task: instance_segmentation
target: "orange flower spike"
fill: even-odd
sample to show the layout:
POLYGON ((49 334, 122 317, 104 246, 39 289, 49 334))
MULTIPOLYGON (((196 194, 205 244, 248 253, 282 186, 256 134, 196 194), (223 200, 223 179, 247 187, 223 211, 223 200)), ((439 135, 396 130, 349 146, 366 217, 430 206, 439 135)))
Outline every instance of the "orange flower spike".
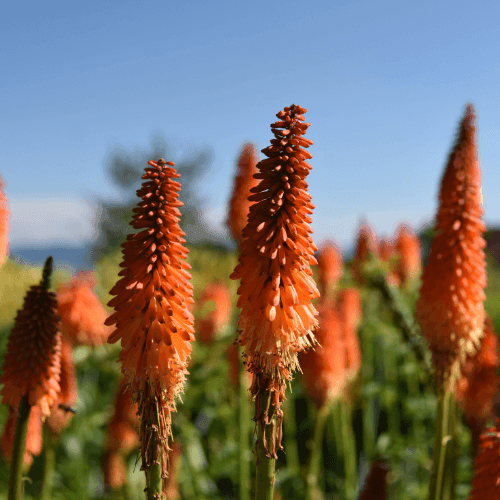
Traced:
POLYGON ((318 261, 318 274, 319 288, 322 296, 327 295, 327 292, 335 288, 342 274, 342 254, 339 248, 332 242, 328 242, 322 246, 318 253, 317 259, 318 261))
POLYGON ((92 273, 84 272, 80 272, 71 279, 70 283, 60 285, 57 290, 57 295, 59 306, 58 312, 61 317, 61 331, 63 335, 71 339, 74 344, 79 345, 87 345, 98 346, 106 343, 108 337, 111 332, 110 328, 104 325, 107 315, 105 310, 97 296, 91 289, 96 285, 97 281, 92 273))
POLYGON ((399 257, 399 261, 397 267, 397 274, 401 282, 405 283, 414 279, 419 276, 422 267, 421 248, 420 240, 413 230, 408 226, 403 224, 398 227, 396 241, 396 247, 399 257))
POLYGON ((10 211, 7 199, 4 193, 4 183, 0 177, 0 267, 4 264, 7 258, 8 254, 8 236, 10 216, 10 211))
POLYGON ((47 421, 48 427, 53 435, 57 436, 61 434, 64 429, 68 426, 74 413, 71 407, 76 403, 77 397, 77 386, 76 371, 73 359, 73 347, 69 340, 65 337, 62 338, 61 361, 61 369, 60 386, 61 390, 59 394, 56 402, 47 421))
POLYGON ((330 302, 321 301, 318 307, 319 311, 319 326, 315 331, 315 335, 320 345, 313 350, 302 353, 300 357, 300 363, 304 387, 308 395, 318 408, 322 406, 332 399, 339 395, 342 390, 345 381, 347 360, 342 330, 341 320, 337 312, 330 302))
POLYGON ((248 143, 244 145, 237 163, 238 170, 234 180, 233 193, 229 203, 228 219, 226 223, 230 231, 232 236, 240 248, 243 241, 243 237, 242 232, 247 223, 247 219, 252 202, 247 199, 251 194, 250 190, 257 185, 259 181, 252 176, 258 173, 256 166, 259 160, 257 151, 253 145, 248 143))
MULTIPOLYGON (((317 263, 313 255, 317 249, 311 238, 310 217, 313 207, 305 179, 312 167, 305 160, 313 156, 304 149, 313 143, 302 137, 310 124, 303 123, 305 110, 294 104, 277 114, 279 120, 270 126, 276 137, 263 152, 268 157, 257 164, 259 185, 253 188, 247 226, 243 230, 244 241, 239 263, 230 278, 240 280, 238 305, 241 309, 239 320, 240 333, 239 340, 245 349, 245 357, 248 369, 254 375, 251 391, 254 396, 267 391, 273 392, 273 403, 278 419, 278 433, 277 443, 279 447, 282 412, 280 405, 284 398, 285 383, 292 379, 292 372, 299 368, 297 353, 315 344, 313 331, 318 325, 317 312, 311 302, 319 293, 313 280, 310 266, 317 263)), ((273 442, 269 454, 275 455, 273 442)), ((261 414, 256 406, 256 416, 261 414)), ((260 402, 257 396, 256 405, 260 402)))
POLYGON ((109 326, 115 325, 115 329, 108 339, 109 344, 121 340, 122 349, 120 356, 122 371, 138 405, 141 422, 140 427, 140 438, 142 449, 142 469, 150 468, 157 464, 161 453, 162 475, 166 479, 168 467, 168 438, 171 434, 171 412, 175 411, 176 399, 183 390, 188 360, 194 335, 194 319, 188 308, 193 302, 192 286, 188 281, 191 277, 187 271, 190 267, 185 260, 188 252, 183 245, 185 241, 179 223, 181 203, 178 199, 181 185, 172 179, 181 177, 173 167, 174 163, 161 160, 148 162, 150 166, 142 177, 145 181, 137 193, 142 200, 135 209, 131 225, 140 232, 128 235, 123 247, 122 277, 109 293, 116 296, 108 304, 116 310, 104 323, 109 326))
POLYGON ((381 260, 385 262, 390 261, 396 250, 395 247, 394 243, 392 241, 385 238, 380 239, 379 248, 379 255, 381 260))
POLYGON ((483 213, 481 196, 480 173, 476 147, 474 109, 469 105, 460 126, 456 142, 450 155, 442 181, 439 197, 440 205, 437 216, 436 233, 422 278, 422 283, 416 310, 422 333, 428 341, 432 354, 438 382, 449 381, 453 388, 454 378, 458 375, 467 355, 475 352, 483 333, 486 272, 483 235, 485 226, 481 219, 483 213))
POLYGON ((480 446, 481 450, 475 459, 474 466, 475 470, 472 489, 469 496, 469 500, 499 499, 500 495, 499 493, 500 477, 500 419, 495 419, 495 425, 485 430, 481 436, 480 446))
POLYGON ((25 296, 23 308, 18 311, 13 329, 10 333, 1 381, 3 387, 1 391, 2 402, 17 410, 23 397, 28 394, 28 401, 30 406, 39 405, 43 417, 49 417, 51 408, 57 399, 60 388, 59 384, 61 368, 61 335, 59 331, 59 318, 56 313, 57 309, 57 301, 54 293, 48 291, 49 285, 49 278, 52 271, 52 256, 46 260, 40 285, 32 286, 25 296))
MULTIPOLYGON (((31 406, 28 424, 25 451, 23 460, 25 469, 29 469, 33 462, 33 456, 39 456, 42 450, 42 420, 39 406, 31 406)), ((7 462, 11 462, 16 427, 18 415, 17 411, 10 407, 8 416, 2 436, 0 440, 0 451, 7 462)))

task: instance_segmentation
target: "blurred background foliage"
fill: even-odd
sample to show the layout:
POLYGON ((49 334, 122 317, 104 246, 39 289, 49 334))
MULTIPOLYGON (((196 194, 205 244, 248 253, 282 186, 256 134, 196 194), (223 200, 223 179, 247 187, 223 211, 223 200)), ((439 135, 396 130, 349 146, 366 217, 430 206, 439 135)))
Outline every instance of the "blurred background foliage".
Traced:
MULTIPOLYGON (((404 342, 391 310, 379 289, 368 284, 360 287, 363 306, 363 320, 358 330, 362 356, 361 372, 350 393, 344 395, 338 405, 350 405, 355 442, 357 479, 360 486, 375 456, 387 457, 390 470, 387 478, 390 498, 423 499, 427 497, 436 402, 432 387, 427 384, 428 374, 419 364, 409 346, 404 342)), ((182 448, 182 462, 179 475, 180 499, 239 499, 240 430, 238 424, 240 403, 238 387, 232 383, 227 350, 236 337, 237 310, 233 307, 232 321, 210 344, 194 343, 185 392, 173 418, 173 435, 182 448)), ((143 498, 144 479, 134 451, 127 459, 129 485, 122 491, 109 492, 104 488, 102 467, 107 428, 119 379, 119 345, 105 345, 95 348, 80 346, 74 352, 78 381, 78 399, 75 406, 76 414, 57 445, 57 459, 53 498, 86 500, 110 498, 125 499, 143 498)), ((305 394, 300 377, 297 373, 289 391, 284 424, 284 452, 279 453, 276 489, 283 499, 305 499, 306 472, 316 410, 305 394)), ((41 269, 26 266, 9 260, 0 272, 0 358, 4 354, 8 333, 28 287, 39 281, 41 269)), ((334 410, 326 426, 320 484, 327 498, 355 498, 356 492, 347 493, 345 476, 346 442, 338 428, 338 411, 334 410)), ((237 261, 236 253, 207 245, 188 247, 196 299, 207 283, 224 282, 230 287, 234 306, 238 284, 227 279, 237 261)), ((108 292, 117 280, 121 253, 117 249, 96 262, 97 293, 104 305, 110 299, 108 292)), ((466 499, 472 475, 469 429, 461 425, 457 499, 466 499)), ((500 327, 500 270, 494 258, 488 255, 488 282, 486 306, 498 331, 500 327)), ((36 457, 26 482, 26 498, 36 498, 42 477, 43 455, 36 457)), ((0 498, 6 498, 8 465, 0 460, 0 498)), ((413 289, 405 291, 402 296, 408 308, 413 310, 418 288, 417 282, 413 289)), ((353 285, 345 264, 339 288, 353 285)), ((53 288, 71 277, 60 270, 54 277, 53 288)), ((8 409, 0 407, 0 425, 4 423, 8 409)), ((253 471, 253 457, 247 456, 250 466, 253 471)), ((247 443, 250 450, 252 438, 249 433, 247 443)))

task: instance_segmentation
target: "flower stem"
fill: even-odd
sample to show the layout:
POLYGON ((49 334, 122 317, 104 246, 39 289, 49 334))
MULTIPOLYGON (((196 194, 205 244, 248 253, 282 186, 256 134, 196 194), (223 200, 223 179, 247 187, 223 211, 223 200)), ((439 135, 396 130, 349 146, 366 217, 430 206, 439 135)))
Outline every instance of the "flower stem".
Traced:
POLYGON ((330 400, 325 403, 318 411, 316 416, 311 449, 309 465, 307 476, 307 487, 306 500, 322 500, 324 497, 323 493, 318 485, 318 478, 321 467, 323 455, 323 439, 327 420, 335 403, 335 400, 330 400))
POLYGON ((286 418, 284 429, 287 468, 293 476, 298 477, 300 473, 300 464, 298 448, 297 430, 295 408, 295 402, 294 398, 289 398, 285 400, 284 407, 286 418))
POLYGON ((357 457, 356 440, 352 424, 352 409, 347 403, 343 403, 340 408, 342 431, 345 440, 344 449, 344 462, 346 498, 350 500, 355 498, 357 486, 357 457))
POLYGON ((240 356, 239 363, 239 425, 240 429, 239 444, 239 453, 240 451, 239 464, 240 482, 239 486, 240 500, 250 500, 250 466, 251 454, 249 445, 250 425, 250 415, 249 394, 247 386, 247 372, 240 356))
MULTIPOLYGON (((145 467, 146 483, 146 490, 147 500, 159 500, 165 498, 163 494, 162 468, 161 457, 158 457, 157 462, 145 467)), ((157 440, 160 439, 156 431, 151 434, 151 450, 154 450, 158 448, 157 440)), ((153 413, 153 418, 155 421, 150 423, 152 426, 156 426, 157 430, 159 427, 159 417, 157 411, 153 413)))
POLYGON ((453 391, 448 390, 443 394, 439 394, 435 435, 433 458, 433 470, 430 483, 429 500, 454 500, 454 496, 456 460, 456 444, 455 427, 456 411, 453 391))
POLYGON ((53 476, 55 465, 55 460, 56 456, 55 449, 55 441, 46 425, 44 427, 44 460, 42 482, 42 491, 41 500, 49 500, 52 498, 53 480, 53 476))
POLYGON ((263 391, 255 397, 260 398, 261 408, 266 409, 269 413, 269 424, 265 424, 260 415, 256 415, 258 422, 257 442, 256 453, 256 471, 255 494, 255 500, 273 500, 275 479, 275 460, 266 449, 265 443, 275 443, 276 435, 275 417, 271 403, 271 391, 263 391))
POLYGON ((21 399, 18 415, 14 439, 8 491, 8 500, 22 500, 23 494, 23 471, 25 448, 28 426, 29 417, 31 408, 28 399, 28 394, 21 399))

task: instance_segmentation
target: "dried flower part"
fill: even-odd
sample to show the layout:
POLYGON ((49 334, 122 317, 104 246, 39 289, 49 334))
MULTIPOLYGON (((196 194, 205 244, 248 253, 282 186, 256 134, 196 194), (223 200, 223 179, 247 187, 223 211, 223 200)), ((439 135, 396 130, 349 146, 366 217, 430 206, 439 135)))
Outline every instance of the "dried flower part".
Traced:
POLYGON ((364 487, 359 496, 359 500, 385 500, 387 497, 387 476, 389 469, 387 462, 383 459, 378 459, 373 463, 365 480, 364 487))
POLYGON ((318 273, 319 289, 322 297, 326 295, 331 291, 334 290, 342 274, 342 254, 339 248, 332 242, 328 242, 321 247, 317 255, 318 267, 318 273))
POLYGON ((139 445, 139 437, 137 432, 138 420, 137 416, 138 410, 138 406, 134 402, 132 398, 132 393, 128 389, 124 379, 122 379, 117 392, 114 405, 114 411, 108 426, 106 449, 119 451, 125 454, 129 453, 139 445))
POLYGON ((125 457, 120 452, 113 450, 108 450, 105 455, 104 464, 104 484, 115 491, 127 484, 127 474, 125 457))
POLYGON ((477 155, 473 106, 468 106, 442 180, 439 198, 440 204, 437 216, 436 233, 422 278, 422 283, 416 311, 423 335, 427 340, 432 353, 438 387, 442 387, 446 381, 453 386, 467 355, 476 352, 483 331, 486 272, 483 235, 485 226, 481 219, 483 212, 481 202, 480 170, 477 155))
POLYGON ((499 366, 498 351, 498 339, 493 327, 491 319, 486 315, 484 326, 484 334, 480 342, 480 346, 477 354, 468 357, 463 369, 462 376, 457 383, 456 398, 462 409, 468 425, 473 433, 473 443, 477 441, 480 433, 491 418, 493 399, 497 392, 500 381, 497 372, 499 366))
POLYGON ((396 246, 399 259, 396 271, 401 283, 405 283, 413 280, 418 277, 421 271, 422 264, 421 251, 421 244, 419 238, 409 226, 403 224, 398 227, 396 239, 396 246))
POLYGON ((257 185, 259 181, 252 176, 258 172, 256 167, 259 160, 256 148, 251 144, 247 143, 243 147, 237 163, 237 173, 235 177, 232 195, 229 205, 227 224, 232 236, 240 248, 243 241, 243 230, 246 225, 250 206, 253 203, 247 199, 251 194, 251 189, 257 185))
POLYGON ((500 419, 495 419, 495 425, 485 430, 481 436, 480 441, 480 451, 475 460, 474 465, 474 471, 473 486, 469 496, 469 500, 474 500, 495 499, 499 498, 500 472, 500 419))
POLYGON ((351 379, 358 374, 362 362, 360 345, 357 330, 362 317, 362 310, 361 297, 358 289, 354 288, 348 288, 339 292, 337 307, 341 322, 343 334, 343 339, 346 359, 345 366, 346 378, 351 379))
MULTIPOLYGON (((230 278, 241 280, 238 304, 241 309, 239 320, 240 333, 239 342, 244 346, 247 369, 254 374, 251 392, 255 396, 263 391, 272 393, 272 407, 278 419, 277 441, 280 446, 281 427, 279 422, 282 414, 280 406, 284 396, 286 382, 291 380, 293 371, 299 368, 297 353, 317 343, 312 332, 319 325, 316 318, 317 312, 311 302, 319 293, 312 277, 311 265, 317 264, 313 254, 317 249, 311 238, 310 217, 313 207, 305 179, 312 167, 305 161, 313 156, 305 150, 313 142, 302 137, 309 126, 304 120, 305 109, 293 105, 276 114, 279 120, 270 126, 275 136, 270 146, 262 151, 268 158, 261 161, 257 166, 259 173, 254 176, 260 180, 259 186, 252 188, 251 205, 247 225, 243 231, 244 240, 239 263, 230 278)), ((266 422, 270 419, 266 409, 263 414, 258 407, 261 397, 256 397, 256 419, 266 422)))
POLYGON ((370 254, 371 253, 378 257, 379 253, 379 244, 376 236, 371 226, 366 223, 362 223, 358 232, 358 237, 355 250, 355 256, 351 266, 351 273, 356 282, 363 283, 364 281, 361 270, 363 263, 367 262, 370 254))
POLYGON ((0 267, 4 264, 7 258, 8 254, 8 238, 10 215, 10 211, 7 199, 4 192, 4 182, 0 177, 0 267))
POLYGON ((23 397, 28 394, 28 401, 31 406, 39 405, 43 416, 47 418, 50 414, 50 409, 56 401, 60 388, 59 383, 61 367, 61 335, 59 331, 59 318, 56 313, 58 305, 55 294, 48 291, 49 279, 52 269, 52 258, 50 257, 45 265, 41 284, 30 288, 25 297, 22 309, 18 311, 13 329, 10 333, 1 381, 3 387, 1 391, 3 403, 17 409, 23 397))
POLYGON ((111 332, 110 328, 104 325, 107 315, 105 310, 97 296, 92 289, 96 285, 97 281, 92 273, 84 272, 80 272, 72 278, 70 282, 59 286, 57 290, 57 296, 59 307, 58 312, 61 317, 61 330, 62 334, 72 340, 75 345, 85 345, 98 346, 106 343, 108 337, 111 332))
POLYGON ((335 307, 331 302, 321 301, 318 306, 319 314, 319 326, 315 331, 315 335, 320 345, 313 350, 302 353, 300 357, 300 363, 304 387, 308 395, 318 408, 322 406, 332 399, 340 395, 344 386, 346 374, 347 360, 343 331, 342 321, 335 307))
POLYGON ((198 321, 197 330, 199 340, 204 343, 210 343, 214 340, 216 333, 224 329, 230 321, 232 311, 231 302, 231 294, 229 288, 224 283, 211 283, 204 289, 198 302, 198 306, 200 309, 209 304, 213 304, 213 309, 198 321))
POLYGON ((75 405, 77 398, 77 387, 76 370, 73 358, 73 348, 71 343, 64 335, 62 338, 61 359, 60 392, 55 404, 52 408, 51 413, 46 423, 53 435, 59 436, 69 424, 74 414, 72 407, 75 405))
POLYGON ((121 340, 122 349, 120 356, 122 371, 138 405, 141 418, 140 435, 142 454, 142 467, 146 468, 158 463, 160 453, 162 457, 163 477, 167 476, 168 438, 170 434, 171 412, 175 411, 175 402, 183 389, 192 342, 194 338, 194 318, 188 308, 193 302, 192 286, 190 282, 189 265, 185 260, 188 252, 184 245, 184 234, 179 225, 182 203, 178 199, 181 185, 172 179, 180 177, 173 167, 173 163, 160 160, 149 162, 150 167, 142 177, 145 181, 137 193, 142 200, 135 209, 131 225, 140 232, 128 235, 126 242, 122 244, 123 262, 119 265, 124 268, 119 274, 121 278, 109 293, 116 296, 108 305, 117 311, 105 321, 105 325, 117 327, 108 339, 109 344, 121 340))
MULTIPOLYGON (((39 456, 42 450, 42 419, 39 406, 32 406, 30 409, 24 457, 23 460, 25 469, 31 467, 33 460, 33 456, 39 456)), ((8 416, 0 442, 0 450, 4 458, 7 462, 11 461, 13 447, 18 415, 18 411, 10 407, 8 416)))

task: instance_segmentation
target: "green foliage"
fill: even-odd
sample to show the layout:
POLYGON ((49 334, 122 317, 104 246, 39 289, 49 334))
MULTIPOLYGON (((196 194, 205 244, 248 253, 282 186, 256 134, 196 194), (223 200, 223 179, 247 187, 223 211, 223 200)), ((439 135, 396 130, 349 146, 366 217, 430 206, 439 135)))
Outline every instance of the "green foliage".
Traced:
MULTIPOLYGON (((347 408, 355 442, 357 473, 361 485, 373 458, 378 455, 386 456, 390 465, 388 482, 391 498, 418 500, 427 498, 436 407, 436 399, 428 375, 417 360, 410 345, 403 340, 402 331, 393 309, 380 289, 369 284, 361 287, 364 315, 359 331, 363 362, 360 375, 351 385, 338 404, 347 408)), ((194 343, 185 392, 173 418, 173 435, 182 447, 182 465, 179 480, 183 500, 238 498, 239 452, 239 390, 230 383, 229 366, 226 350, 236 336, 236 309, 230 326, 210 345, 194 343)), ((118 359, 120 345, 106 345, 99 348, 77 347, 74 354, 78 375, 78 400, 75 406, 76 413, 57 446, 53 499, 98 500, 108 498, 143 498, 144 478, 134 452, 128 459, 129 485, 124 492, 115 492, 111 497, 104 489, 102 467, 108 422, 113 411, 114 396, 120 375, 118 359)), ((302 386, 300 374, 296 374, 285 410, 284 433, 285 453, 278 452, 276 489, 288 500, 305 499, 307 466, 316 410, 308 401, 302 386)), ((327 499, 352 497, 346 496, 344 448, 350 444, 344 439, 338 410, 333 410, 326 427, 319 484, 327 499)), ((41 269, 26 267, 9 260, 0 271, 0 323, 3 353, 8 332, 27 289, 40 280, 41 269)), ((211 281, 224 281, 229 285, 235 301, 238 284, 228 279, 237 261, 236 254, 210 247, 188 247, 196 298, 211 281)), ((470 433, 460 421, 459 455, 456 493, 458 500, 467 498, 471 480, 470 433)), ((109 291, 116 282, 122 253, 115 251, 99 261, 95 271, 99 281, 97 292, 103 303, 110 301, 109 291)), ((486 309, 492 316, 498 330, 500 326, 500 272, 495 262, 489 259, 486 309)), ((26 499, 37 498, 42 476, 43 457, 36 457, 26 484, 26 499)), ((0 459, 0 498, 6 498, 8 466, 0 459)), ((416 293, 414 288, 401 294, 409 310, 413 311, 416 293)), ((52 289, 69 276, 56 271, 52 289)), ((345 271, 340 287, 353 286, 349 273, 345 271)), ((5 422, 6 408, 2 405, 0 409, 0 423, 5 422)))

